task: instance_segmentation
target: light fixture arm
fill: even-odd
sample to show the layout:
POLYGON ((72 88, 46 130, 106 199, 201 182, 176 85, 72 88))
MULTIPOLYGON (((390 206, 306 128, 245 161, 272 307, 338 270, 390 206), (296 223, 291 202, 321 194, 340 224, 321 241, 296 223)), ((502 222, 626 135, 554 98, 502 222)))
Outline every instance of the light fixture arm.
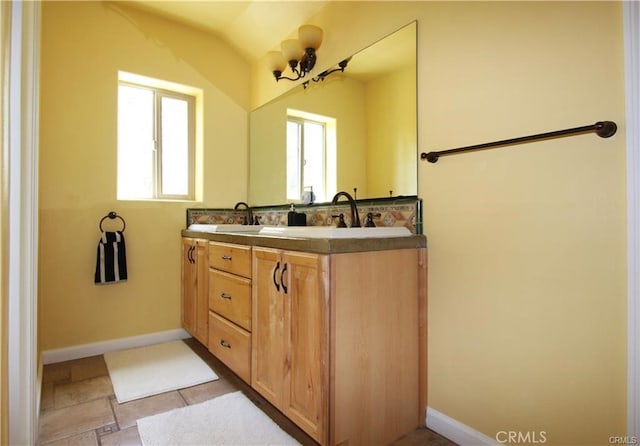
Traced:
POLYGON ((282 76, 280 71, 274 71, 273 73, 276 80, 277 81, 284 79, 292 81, 295 81, 303 77, 304 76, 301 76, 299 72, 296 71, 297 77, 293 78, 288 77, 286 76, 282 76))
MULTIPOLYGON (((326 70, 320 73, 315 77, 311 79, 315 82, 323 81, 326 77, 335 72, 344 72, 344 71, 348 64, 351 59, 351 56, 339 63, 337 68, 329 69, 331 70, 326 70)), ((309 81, 305 81, 303 85, 305 89, 307 88, 309 81)))
POLYGON ((316 57, 315 50, 312 48, 307 48, 304 53, 299 62, 296 60, 290 60, 288 63, 291 70, 297 76, 293 78, 282 76, 282 72, 274 69, 273 73, 277 82, 281 79, 286 79, 291 81, 295 81, 299 79, 303 78, 312 70, 316 63, 317 58, 316 57))
POLYGON ((312 79, 315 82, 323 81, 327 76, 335 72, 344 72, 345 69, 350 59, 351 58, 349 58, 342 61, 338 64, 338 67, 330 70, 326 70, 318 74, 318 76, 312 79))

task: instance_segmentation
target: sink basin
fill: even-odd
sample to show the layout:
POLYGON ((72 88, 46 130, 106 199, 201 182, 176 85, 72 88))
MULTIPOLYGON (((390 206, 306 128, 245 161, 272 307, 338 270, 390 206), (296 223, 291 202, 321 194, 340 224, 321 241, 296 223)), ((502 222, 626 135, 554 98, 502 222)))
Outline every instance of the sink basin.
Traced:
POLYGON ((378 227, 370 228, 366 227, 356 228, 338 228, 334 226, 306 226, 286 227, 274 226, 276 227, 265 226, 259 232, 260 235, 266 235, 299 238, 375 238, 402 237, 411 236, 412 234, 406 227, 378 227))
POLYGON ((254 233, 260 231, 263 226, 261 225, 253 225, 231 224, 191 224, 188 228, 188 230, 195 231, 212 233, 225 232, 250 232, 254 233))

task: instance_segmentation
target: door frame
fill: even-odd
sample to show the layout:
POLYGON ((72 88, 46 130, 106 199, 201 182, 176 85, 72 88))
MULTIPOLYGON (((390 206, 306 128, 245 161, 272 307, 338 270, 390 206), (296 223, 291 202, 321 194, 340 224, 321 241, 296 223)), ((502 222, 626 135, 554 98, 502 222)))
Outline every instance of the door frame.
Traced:
POLYGON ((640 438, 640 84, 640 3, 626 0, 623 4, 625 79, 625 88, 626 108, 625 112, 626 132, 627 205, 627 329, 627 434, 631 437, 640 438))
POLYGON ((9 42, 4 42, 3 55, 7 57, 3 64, 7 64, 7 82, 2 87, 4 96, 3 111, 7 112, 2 143, 2 154, 4 166, 2 186, 2 204, 3 270, 3 292, 7 292, 8 314, 7 341, 8 373, 8 431, 9 444, 36 444, 38 432, 39 393, 37 335, 38 227, 38 147, 39 131, 38 127, 40 24, 41 2, 12 1, 10 5, 9 42))

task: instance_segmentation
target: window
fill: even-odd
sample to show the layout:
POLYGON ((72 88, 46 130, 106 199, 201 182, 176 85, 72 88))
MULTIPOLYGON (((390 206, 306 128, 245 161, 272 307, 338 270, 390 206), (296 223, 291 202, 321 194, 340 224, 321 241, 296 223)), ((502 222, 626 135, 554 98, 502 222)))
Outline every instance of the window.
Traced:
POLYGON ((287 200, 294 201, 299 201, 304 191, 314 191, 316 201, 326 201, 329 195, 335 193, 335 164, 334 160, 335 146, 335 119, 293 110, 289 110, 287 120, 287 139, 286 143, 287 163, 286 176, 287 200))
POLYGON ((118 89, 118 174, 117 195, 118 199, 138 199, 193 200, 195 196, 195 97, 181 92, 172 91, 145 84, 123 81, 121 76, 118 89))

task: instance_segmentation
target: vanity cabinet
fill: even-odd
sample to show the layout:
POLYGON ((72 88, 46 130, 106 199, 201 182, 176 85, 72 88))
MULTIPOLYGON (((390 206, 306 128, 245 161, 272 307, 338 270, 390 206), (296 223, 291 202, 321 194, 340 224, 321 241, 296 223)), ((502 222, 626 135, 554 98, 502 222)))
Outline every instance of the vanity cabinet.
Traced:
POLYGON ((328 267, 328 256, 315 254, 256 247, 253 254, 253 303, 252 386, 288 417, 318 442, 323 443, 328 430, 329 366, 328 348, 329 344, 329 292, 327 287, 328 267))
POLYGON ((208 309, 209 305, 208 298, 208 281, 209 275, 208 250, 209 240, 182 237, 182 264, 181 321, 183 328, 204 345, 208 345, 208 309))
POLYGON ((253 301, 252 386, 321 445, 367 445, 388 444, 402 435, 424 424, 426 401, 426 249, 405 249, 347 253, 319 254, 258 247, 253 248, 253 301))
POLYGON ((200 240, 192 235, 194 231, 185 231, 183 241, 183 325, 219 359, 318 443, 332 446, 388 444, 425 423, 427 400, 427 261, 426 240, 423 236, 371 239, 298 239, 249 235, 209 234, 200 240), (207 314, 208 342, 202 340, 202 313, 207 314), (205 310, 202 301, 202 289, 208 290, 205 310))
POLYGON ((217 242, 209 242, 209 291, 208 298, 209 320, 209 350, 247 383, 251 383, 251 332, 252 328, 251 307, 252 272, 251 267, 251 247, 242 245, 217 242))

